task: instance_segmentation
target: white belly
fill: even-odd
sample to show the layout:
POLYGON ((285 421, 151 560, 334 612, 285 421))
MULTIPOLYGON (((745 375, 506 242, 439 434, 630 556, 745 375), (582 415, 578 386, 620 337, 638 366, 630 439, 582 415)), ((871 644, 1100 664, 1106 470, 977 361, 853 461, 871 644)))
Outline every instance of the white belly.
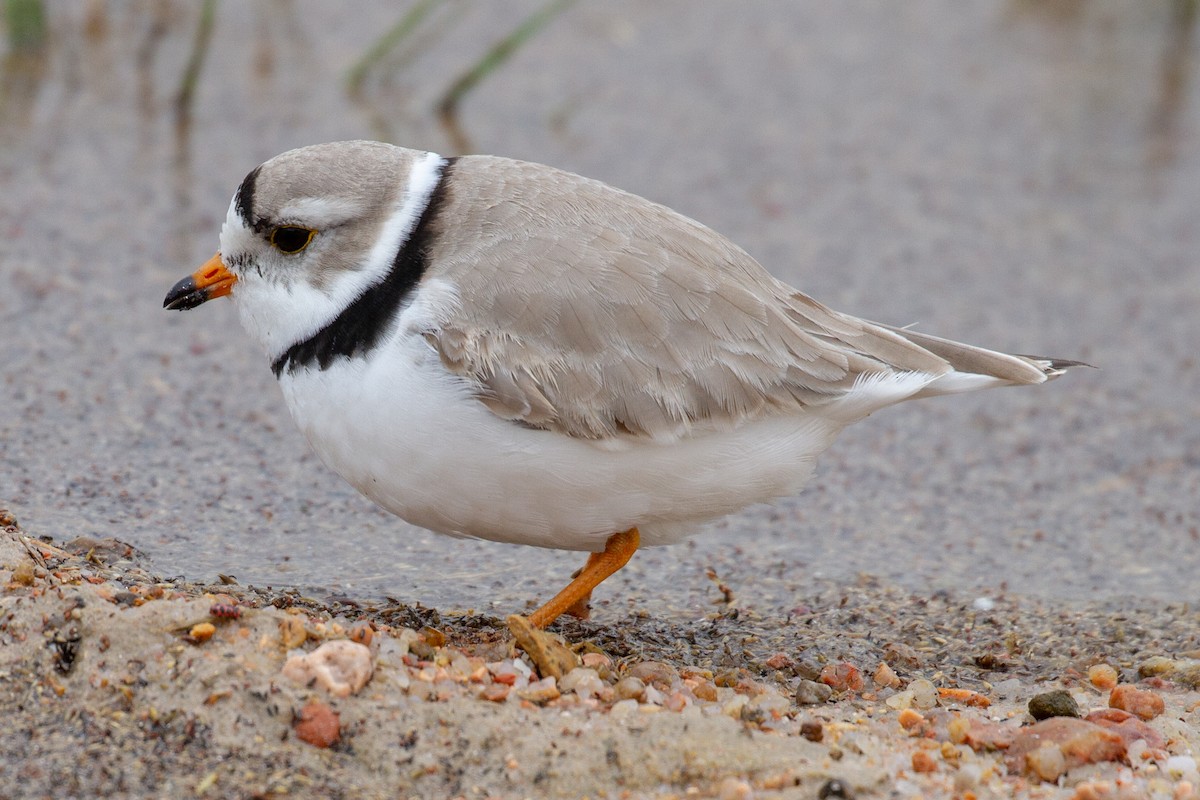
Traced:
POLYGON ((638 525, 644 545, 665 544, 682 539, 698 521, 723 515, 748 505, 795 492, 810 476, 814 457, 826 448, 842 425, 819 417, 781 417, 747 424, 734 431, 709 433, 668 443, 633 441, 618 447, 602 446, 556 433, 530 429, 495 416, 471 395, 465 382, 448 374, 427 344, 419 336, 398 336, 385 345, 387 358, 339 359, 325 371, 303 370, 281 376, 280 384, 294 419, 324 462, 373 501, 411 523, 440 533, 563 549, 600 551, 609 535, 638 525))

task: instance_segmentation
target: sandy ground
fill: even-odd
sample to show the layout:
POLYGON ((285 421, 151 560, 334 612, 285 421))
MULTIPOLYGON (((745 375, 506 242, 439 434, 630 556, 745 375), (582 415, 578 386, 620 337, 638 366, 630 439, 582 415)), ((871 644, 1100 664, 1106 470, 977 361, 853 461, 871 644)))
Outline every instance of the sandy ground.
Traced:
POLYGON ((0 549, 0 711, 6 723, 0 742, 0 797, 656 797, 772 798, 857 797, 1198 798, 1195 751, 1200 750, 1200 618, 1185 605, 1051 607, 1001 599, 983 603, 942 594, 920 597, 872 583, 836 588, 782 621, 739 614, 732 586, 708 619, 691 624, 657 623, 648 614, 607 624, 566 621, 559 628, 581 666, 555 681, 537 646, 518 651, 504 620, 477 616, 441 617, 437 611, 392 603, 352 604, 232 584, 210 586, 160 579, 135 549, 112 538, 55 543, 28 537, 5 512, 0 549), (370 677, 360 689, 338 683, 342 660, 328 677, 291 677, 283 665, 336 641, 369 665, 370 677), (1071 718, 1071 730, 1034 728, 1028 709, 1031 698, 1061 688, 1090 719, 1114 702, 1148 719, 1109 709, 1110 727, 1071 718), (1113 701, 1113 681, 1119 681, 1131 699, 1113 701))

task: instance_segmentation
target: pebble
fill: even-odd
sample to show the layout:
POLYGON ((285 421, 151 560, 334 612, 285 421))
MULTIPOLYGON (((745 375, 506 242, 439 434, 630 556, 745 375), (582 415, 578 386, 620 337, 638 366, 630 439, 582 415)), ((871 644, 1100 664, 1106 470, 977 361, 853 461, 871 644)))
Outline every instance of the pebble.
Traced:
POLYGON ((531 683, 526 687, 517 691, 518 697, 538 704, 542 704, 556 699, 562 695, 556 684, 556 680, 552 675, 547 677, 531 683))
POLYGON ((1194 784, 1200 781, 1196 759, 1189 755, 1175 755, 1169 757, 1165 763, 1164 768, 1168 775, 1175 779, 1186 779, 1194 784))
POLYGON ((732 777, 728 777, 723 780, 718 788, 718 797, 722 800, 753 800, 754 793, 751 787, 746 781, 732 777))
POLYGON ((360 621, 351 626, 348 633, 348 639, 353 642, 370 647, 374 636, 374 630, 371 624, 365 621, 360 621))
POLYGON ((579 667, 568 673, 562 680, 559 688, 563 694, 574 693, 584 700, 588 700, 600 694, 607 688, 607 684, 600 678, 596 669, 585 667, 579 667))
POLYGON ((1049 783, 1056 782, 1067 770, 1066 759, 1061 749, 1053 743, 1046 743, 1038 747, 1026 755, 1026 765, 1029 771, 1044 781, 1049 783))
POLYGON ((208 641, 215 634, 215 627, 212 623, 206 622, 194 625, 190 630, 188 636, 193 643, 202 643, 208 641))
POLYGON ((860 670, 855 666, 847 662, 827 665, 821 671, 819 680, 837 692, 860 691, 864 688, 864 681, 860 670))
POLYGON ((913 771, 919 773, 931 773, 937 771, 937 763, 933 756, 926 750, 918 750, 912 754, 911 761, 913 771))
POLYGON ((1109 707, 1130 712, 1143 720, 1150 720, 1162 714, 1165 709, 1165 704, 1161 696, 1152 691, 1139 689, 1129 684, 1120 684, 1114 688, 1110 694, 1109 701, 1109 707))
POLYGON ((282 671, 285 676, 298 683, 306 685, 315 682, 335 696, 344 697, 357 692, 369 681, 373 672, 373 664, 370 650, 366 646, 347 640, 327 641, 311 653, 293 656, 285 663, 282 671))
POLYGON ((910 709, 906 709, 898 715, 898 722, 902 728, 910 731, 925 722, 925 717, 917 711, 910 709))
POLYGON ((832 697, 833 689, 826 684, 808 680, 801 680, 796 689, 794 699, 797 704, 804 705, 816 705, 825 703, 832 697))
POLYGON ((774 690, 769 690, 756 696, 750 701, 750 705, 755 709, 759 709, 768 714, 783 714, 790 710, 791 706, 791 701, 774 690))
POLYGON ((1080 711, 1077 703, 1069 691, 1059 689, 1039 694, 1030 699, 1028 706, 1029 713, 1036 720, 1042 720, 1054 717, 1080 717, 1080 711))
POLYGON ((647 684, 663 690, 670 689, 679 678, 678 670, 666 663, 655 661, 645 661, 632 665, 627 672, 627 676, 638 678, 647 684))
POLYGON ((872 678, 877 688, 895 688, 901 685, 901 680, 890 666, 885 662, 880 662, 873 674, 872 678))
POLYGON ((322 748, 328 747, 337 741, 340 735, 340 719, 338 713, 325 703, 318 701, 312 701, 302 708, 296 715, 293 727, 298 738, 311 745, 322 748))
POLYGON ((914 706, 919 709, 924 710, 932 709, 937 705, 938 697, 937 691, 933 684, 927 679, 917 679, 908 684, 907 691, 912 692, 914 706))
POLYGON ((1050 755, 1046 752, 1041 752, 1032 763, 1027 757, 1046 746, 1059 750, 1064 760, 1064 768, 1068 769, 1085 764, 1119 760, 1125 755, 1126 747, 1122 737, 1103 727, 1084 720, 1066 717, 1054 717, 1020 729, 1008 749, 1006 758, 1010 771, 1042 775, 1039 770, 1048 770, 1050 755))
POLYGON ((813 742, 820 742, 824 737, 824 725, 820 720, 812 719, 806 719, 801 723, 800 730, 801 735, 806 739, 813 742))
POLYGON ((1088 678, 1090 683, 1098 689, 1106 690, 1110 690, 1116 686, 1119 679, 1119 675, 1116 669, 1110 665, 1105 663, 1101 663, 1089 667, 1088 672, 1088 678))
POLYGON ((287 616, 280 620, 279 625, 281 644, 284 650, 291 650, 300 646, 305 642, 307 635, 303 621, 295 616, 287 616))
POLYGON ((1174 671, 1176 666, 1174 660, 1161 656, 1153 656, 1142 661, 1138 668, 1138 672, 1139 676, 1144 677, 1161 676, 1169 674, 1174 671))
POLYGON ((639 678, 627 675, 619 681, 615 686, 615 695, 623 700, 628 699, 640 699, 644 694, 646 686, 644 682, 639 678))
POLYGON ((610 714, 617 718, 621 718, 637 712, 639 705, 637 700, 633 699, 625 699, 614 704, 610 710, 610 714))
POLYGON ((722 713, 727 716, 737 719, 741 718, 743 708, 747 706, 749 702, 749 698, 744 695, 736 694, 722 706, 722 713))
POLYGON ((510 689, 508 685, 500 683, 494 683, 485 686, 480 696, 486 700, 494 702, 504 702, 509 695, 510 689))
POLYGON ((1144 741, 1148 747, 1162 748, 1165 743, 1162 735, 1130 712, 1113 708, 1096 709, 1086 716, 1086 720, 1102 726, 1114 732, 1123 738, 1128 746, 1135 741, 1144 741))

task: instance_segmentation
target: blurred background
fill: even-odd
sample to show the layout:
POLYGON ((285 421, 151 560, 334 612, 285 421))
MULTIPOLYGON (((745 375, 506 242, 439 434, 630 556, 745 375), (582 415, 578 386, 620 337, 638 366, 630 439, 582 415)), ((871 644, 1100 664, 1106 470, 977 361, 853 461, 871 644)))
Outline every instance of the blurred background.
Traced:
POLYGON ((848 431, 825 457, 805 494, 727 518, 681 546, 644 551, 596 596, 618 615, 634 608, 687 619, 707 612, 718 593, 704 572, 712 567, 748 608, 783 615, 821 585, 869 576, 919 592, 1014 593, 1073 600, 1130 596, 1195 600, 1200 569, 1200 274, 1200 87, 1195 0, 1034 0, 801 3, 788 2, 496 0, 327 3, 298 0, 3 0, 0 53, 0 500, 33 535, 119 537, 150 553, 158 571, 202 580, 226 573, 246 582, 500 612, 560 587, 581 556, 433 536, 375 509, 311 456, 287 414, 266 362, 223 302, 181 316, 160 309, 165 291, 212 253, 232 192, 250 168, 283 150, 322 141, 367 137, 444 153, 487 152, 544 162, 595 177, 671 206, 730 236, 778 276, 841 311, 1011 351, 1081 359, 1097 365, 1042 387, 926 401, 887 410, 848 431))

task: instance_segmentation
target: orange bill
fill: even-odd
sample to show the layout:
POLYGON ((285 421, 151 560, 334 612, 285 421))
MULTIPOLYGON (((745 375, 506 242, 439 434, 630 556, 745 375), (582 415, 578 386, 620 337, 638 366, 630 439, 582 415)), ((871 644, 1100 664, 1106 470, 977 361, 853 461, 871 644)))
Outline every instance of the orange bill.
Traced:
POLYGON ((187 310, 198 306, 209 300, 230 294, 237 277, 226 268, 218 252, 191 275, 179 281, 169 292, 164 301, 164 308, 174 310, 187 310))

